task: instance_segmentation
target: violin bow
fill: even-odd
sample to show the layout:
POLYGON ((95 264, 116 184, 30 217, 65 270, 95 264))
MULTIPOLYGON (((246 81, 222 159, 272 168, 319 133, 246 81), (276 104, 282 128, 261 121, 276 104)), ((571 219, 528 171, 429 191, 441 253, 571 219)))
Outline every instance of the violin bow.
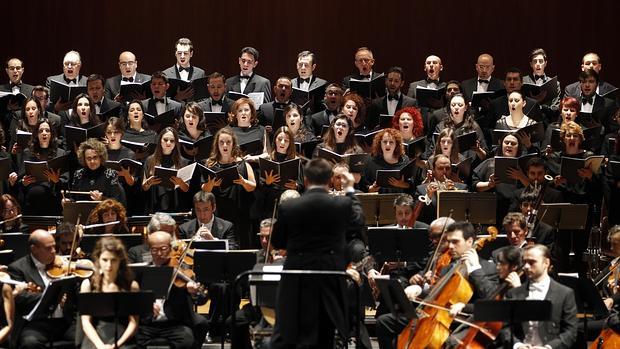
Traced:
POLYGON ((265 259, 264 263, 267 265, 271 247, 271 240, 273 229, 276 212, 278 205, 279 201, 277 197, 274 201, 274 207, 272 212, 271 223, 269 233, 268 241, 266 250, 265 259))

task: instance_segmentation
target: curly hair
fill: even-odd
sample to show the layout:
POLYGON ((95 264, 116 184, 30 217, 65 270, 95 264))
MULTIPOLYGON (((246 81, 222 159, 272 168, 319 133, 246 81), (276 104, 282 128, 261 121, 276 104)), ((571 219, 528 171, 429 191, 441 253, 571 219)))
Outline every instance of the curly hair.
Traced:
POLYGON ((127 228, 127 216, 125 207, 119 202, 113 199, 106 199, 102 201, 91 211, 87 221, 88 224, 103 223, 103 214, 106 212, 111 211, 115 212, 121 226, 127 228))
POLYGON ((101 165, 107 161, 107 149, 105 145, 100 141, 94 138, 90 138, 85 141, 81 143, 77 151, 77 158, 79 163, 82 167, 86 167, 85 155, 85 151, 90 150, 94 150, 99 156, 101 161, 101 165))
POLYGON ((567 123, 563 123, 560 129, 560 138, 564 143, 565 136, 568 134, 578 134, 580 137, 582 142, 584 139, 584 135, 582 127, 574 121, 571 121, 567 123))
POLYGON ((234 158, 241 157, 242 153, 238 143, 237 137, 233 130, 228 127, 224 127, 217 132, 213 139, 210 157, 206 159, 206 163, 207 167, 212 167, 216 165, 221 159, 221 155, 219 151, 219 140, 221 135, 225 134, 231 136, 232 140, 231 151, 231 156, 234 158))
POLYGON ((339 120, 343 120, 347 122, 348 127, 348 131, 344 142, 345 146, 346 152, 356 147, 357 143, 354 136, 353 128, 353 124, 351 120, 347 116, 343 114, 338 114, 332 121, 329 128, 325 134, 324 139, 324 144, 327 149, 335 151, 336 147, 336 137, 335 133, 334 128, 335 123, 339 120))
POLYGON ((272 160, 276 158, 277 151, 276 147, 277 138, 279 134, 284 133, 288 137, 289 141, 289 145, 286 152, 286 159, 294 159, 296 156, 296 147, 294 141, 294 136, 288 126, 282 126, 276 130, 273 134, 273 144, 272 149, 270 156, 272 160))
POLYGON ((237 116, 238 110, 243 104, 248 104, 251 112, 250 121, 251 125, 256 125, 258 122, 257 112, 254 103, 251 99, 243 97, 236 100, 230 108, 230 111, 228 117, 228 121, 231 126, 238 126, 237 120, 237 116))
POLYGON ((396 129, 390 128, 386 128, 377 133, 373 138, 373 142, 371 148, 371 155, 375 157, 383 155, 381 144, 383 136, 387 134, 393 138, 395 142, 395 146, 393 152, 393 157, 399 160, 404 153, 403 138, 401 132, 396 129))
POLYGON ((95 268, 95 272, 93 273, 91 286, 93 292, 102 292, 103 284, 103 272, 100 270, 99 259, 102 253, 106 251, 115 255, 119 261, 119 266, 115 281, 114 281, 120 290, 127 291, 131 291, 131 284, 133 280, 133 276, 131 271, 128 266, 128 259, 125 247, 120 239, 113 237, 103 237, 97 241, 91 257, 94 262, 95 268))
POLYGON ((365 121, 366 115, 366 106, 362 97, 358 93, 352 92, 344 95, 342 105, 342 110, 347 101, 353 101, 357 108, 357 114, 353 124, 363 125, 365 121))
POLYGON ((399 120, 401 115, 405 113, 409 114, 413 120, 413 129, 412 131, 414 138, 418 138, 424 134, 424 125, 421 113, 418 108, 412 107, 407 107, 402 109, 401 109, 396 112, 392 119, 392 128, 400 130, 399 125, 399 120))

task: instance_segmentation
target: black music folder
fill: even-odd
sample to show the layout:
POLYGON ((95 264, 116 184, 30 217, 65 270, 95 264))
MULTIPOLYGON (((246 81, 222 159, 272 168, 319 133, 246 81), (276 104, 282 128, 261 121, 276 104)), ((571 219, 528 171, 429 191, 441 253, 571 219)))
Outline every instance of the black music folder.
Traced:
POLYGON ((202 174, 203 180, 205 183, 210 178, 214 179, 215 178, 223 180, 220 185, 220 189, 224 189, 234 185, 233 181, 240 178, 240 174, 236 165, 232 166, 216 171, 205 166, 201 164, 198 164, 200 170, 202 174))
POLYGON ((407 143, 402 143, 405 148, 405 154, 411 159, 417 158, 426 151, 426 136, 421 136, 407 143))
POLYGON ((171 189, 175 189, 176 185, 171 181, 171 177, 175 176, 187 183, 192 179, 197 163, 193 163, 179 169, 168 168, 159 166, 155 166, 154 176, 155 176, 161 179, 161 183, 157 185, 159 185, 171 189))
POLYGON ((197 280, 203 284, 222 281, 231 282, 242 272, 247 270, 251 270, 256 263, 256 256, 257 250, 242 250, 220 251, 196 250, 194 253, 194 268, 197 280))
POLYGON ((366 133, 358 133, 354 134, 354 136, 358 144, 359 145, 364 148, 365 147, 372 147, 372 146, 375 136, 380 132, 384 130, 382 129, 378 130, 377 130, 366 133))
POLYGON ((577 170, 590 167, 595 175, 599 170, 601 165, 604 160, 604 155, 596 155, 583 159, 567 157, 561 157, 561 168, 560 173, 562 177, 566 178, 567 182, 571 184, 577 183, 582 181, 583 179, 577 175, 577 170))
POLYGON ((227 97, 234 101, 236 101, 241 98, 251 98, 246 94, 245 94, 238 92, 232 91, 228 91, 226 95, 227 97))
POLYGON ((263 179, 265 179, 266 175, 269 171, 273 171, 273 175, 279 175, 281 180, 277 183, 282 186, 291 180, 295 181, 299 178, 300 158, 292 159, 281 162, 273 161, 262 157, 259 158, 260 176, 263 179))
POLYGON ((548 80, 544 83, 542 85, 538 85, 534 83, 523 83, 521 89, 524 96, 533 97, 538 95, 544 91, 546 94, 544 98, 540 103, 542 104, 546 104, 550 102, 555 98, 558 97, 558 85, 557 76, 548 80))
POLYGON ((469 157, 456 164, 451 164, 452 172, 456 174, 462 179, 466 180, 467 179, 471 176, 471 166, 473 160, 475 160, 471 157, 469 157))
POLYGON ((18 93, 14 94, 11 92, 4 92, 0 91, 0 110, 6 110, 8 109, 8 105, 12 103, 15 104, 20 107, 22 106, 27 98, 27 96, 22 93, 18 93))
POLYGON ((419 107, 433 108, 433 100, 443 101, 446 91, 446 86, 436 89, 432 88, 418 85, 416 88, 416 98, 419 107))
POLYGON ((609 161, 608 165, 611 173, 612 173, 613 177, 617 179, 620 178, 620 161, 609 161))
POLYGON ((206 122, 207 128, 212 135, 215 135, 219 129, 228 126, 228 121, 226 113, 222 112, 203 112, 206 122))
POLYGON ((34 176, 37 182, 41 182, 48 181, 48 177, 44 173, 45 170, 60 170, 61 174, 68 169, 68 154, 63 155, 47 161, 24 161, 25 167, 25 173, 28 175, 34 176))
POLYGON ((51 80, 50 89, 50 103, 55 104, 59 99, 65 102, 73 102, 76 96, 83 93, 87 93, 87 86, 83 85, 69 85, 55 80, 51 80))
POLYGON ((410 160, 409 162, 399 169, 379 170, 376 171, 376 182, 378 186, 386 188, 394 188, 389 182, 391 177, 399 181, 402 177, 406 181, 411 178, 416 167, 415 160, 410 160))
POLYGON ((209 94, 207 86, 208 82, 208 76, 200 78, 189 81, 173 78, 167 78, 170 86, 167 92, 168 97, 173 97, 177 94, 177 90, 185 90, 190 87, 192 87, 194 91, 193 100, 197 101, 208 98, 209 94))
POLYGON ((133 141, 125 140, 121 140, 121 144, 126 147, 130 149, 136 153, 144 153, 153 154, 156 148, 156 144, 152 143, 135 142, 133 141))
POLYGON ((262 139, 258 139, 252 141, 241 144, 238 145, 243 153, 243 154, 250 155, 258 155, 263 153, 263 147, 264 147, 262 139))
POLYGON ((534 153, 530 154, 527 154, 517 158, 515 157, 511 157, 495 156, 495 170, 494 172, 495 176, 499 178, 502 183, 516 183, 516 180, 512 179, 508 176, 507 171, 510 168, 514 168, 523 172, 523 173, 527 173, 527 163, 531 159, 539 156, 539 153, 534 153))
POLYGON ((180 138, 179 143, 182 156, 188 159, 196 161, 200 161, 208 158, 211 152, 213 140, 213 136, 210 135, 193 142, 180 138), (187 151, 194 153, 194 155, 190 155, 187 151))
POLYGON ((309 159, 312 158, 313 152, 316 147, 320 142, 321 141, 317 139, 313 139, 315 140, 311 140, 302 142, 295 142, 296 150, 297 153, 301 156, 303 156, 309 159))
POLYGON ((8 158, 0 158, 0 181, 8 180, 9 174, 13 171, 12 166, 12 162, 10 157, 6 157, 8 158))
POLYGON ((302 106, 302 108, 308 105, 309 101, 312 105, 316 101, 323 100, 325 93, 325 91, 327 84, 323 84, 315 87, 307 91, 293 86, 291 97, 292 102, 300 106, 302 106))
POLYGON ((494 99, 499 97, 506 96, 506 89, 499 89, 501 90, 494 91, 480 92, 474 91, 471 97, 471 109, 476 110, 482 107, 485 102, 490 104, 490 100, 494 99))
POLYGON ((16 130, 16 142, 17 144, 22 150, 28 148, 32 138, 32 134, 33 133, 17 129, 19 130, 16 130))
POLYGON ((65 125, 65 133, 66 143, 68 147, 68 150, 72 150, 76 147, 79 147, 80 144, 90 138, 94 138, 99 139, 105 136, 106 123, 101 123, 97 125, 89 128, 76 127, 78 126, 65 125))
POLYGON ((323 158, 329 161, 336 163, 343 163, 348 165, 351 172, 354 173, 363 173, 364 170, 369 159, 369 154, 365 153, 359 154, 348 154, 342 155, 332 151, 325 148, 319 148, 318 157, 323 158))
POLYGON ((132 159, 124 158, 124 159, 113 161, 115 160, 110 160, 106 161, 105 165, 106 167, 120 172, 123 168, 129 169, 132 176, 141 175, 143 166, 141 162, 132 159))
POLYGON ((370 80, 360 80, 351 78, 349 82, 349 87, 351 91, 356 92, 363 98, 369 98, 371 99, 384 96, 386 94, 385 83, 385 76, 383 72, 370 80))
POLYGON ((476 145, 476 140, 478 139, 477 135, 478 134, 474 131, 467 133, 457 136, 457 140, 459 148, 461 152, 468 150, 474 146, 476 145))
POLYGON ((141 83, 135 83, 135 82, 123 84, 121 82, 120 88, 119 95, 123 97, 124 101, 129 102, 133 100, 138 98, 143 99, 152 97, 152 92, 150 86, 151 80, 141 83))
POLYGON ((176 122, 175 110, 172 109, 157 115, 153 115, 146 113, 144 113, 146 119, 149 125, 157 125, 157 129, 161 130, 162 129, 169 126, 174 126, 176 122))

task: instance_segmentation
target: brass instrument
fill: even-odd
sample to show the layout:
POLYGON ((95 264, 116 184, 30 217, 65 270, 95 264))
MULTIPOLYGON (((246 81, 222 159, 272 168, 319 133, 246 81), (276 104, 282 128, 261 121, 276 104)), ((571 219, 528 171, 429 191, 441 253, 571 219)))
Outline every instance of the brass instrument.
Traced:
MULTIPOLYGON (((456 188, 455 184, 452 180, 446 179, 444 181, 440 181, 434 178, 433 179, 429 184, 428 186, 434 185, 438 186, 435 192, 436 193, 443 191, 452 191, 456 190, 456 188)), ((427 190, 427 194, 423 195, 420 195, 418 198, 419 201, 424 203, 428 206, 432 203, 432 199, 428 196, 428 188, 427 190)))

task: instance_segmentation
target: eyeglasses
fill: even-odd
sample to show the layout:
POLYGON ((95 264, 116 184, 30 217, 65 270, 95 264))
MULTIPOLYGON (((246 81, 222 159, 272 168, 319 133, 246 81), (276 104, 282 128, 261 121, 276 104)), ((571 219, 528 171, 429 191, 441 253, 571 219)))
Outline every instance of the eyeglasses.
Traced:
POLYGON ((119 62, 120 65, 124 67, 129 66, 133 66, 137 63, 134 61, 129 61, 125 62, 119 62))
POLYGON ((7 69, 11 71, 15 70, 18 71, 23 69, 23 67, 19 66, 8 66, 7 69))
POLYGON ((170 249, 170 247, 168 246, 163 246, 161 247, 151 247, 150 250, 151 253, 165 253, 169 251, 170 249))
POLYGON ((357 61, 355 62, 367 64, 372 62, 375 60, 371 58, 360 58, 355 60, 357 61))
POLYGON ((63 64, 65 67, 76 66, 80 65, 80 62, 76 62, 66 61, 67 62, 63 62, 63 64))

